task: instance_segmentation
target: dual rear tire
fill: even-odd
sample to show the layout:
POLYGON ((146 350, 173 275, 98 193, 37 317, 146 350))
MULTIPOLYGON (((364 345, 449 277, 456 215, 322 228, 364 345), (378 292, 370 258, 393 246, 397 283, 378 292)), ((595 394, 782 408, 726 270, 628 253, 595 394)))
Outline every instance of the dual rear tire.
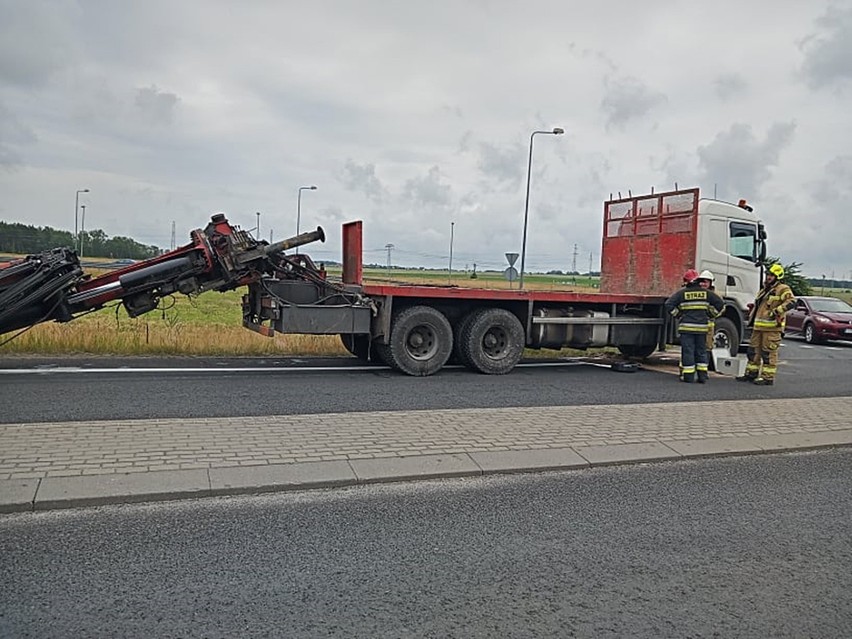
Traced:
POLYGON ((394 317, 387 344, 372 343, 373 352, 388 365, 398 371, 413 376, 427 376, 438 372, 452 356, 468 368, 484 374, 497 375, 509 373, 521 359, 525 344, 525 333, 520 320, 511 312, 497 308, 485 308, 474 311, 465 316, 453 327, 443 313, 429 306, 415 306, 404 310, 394 317))

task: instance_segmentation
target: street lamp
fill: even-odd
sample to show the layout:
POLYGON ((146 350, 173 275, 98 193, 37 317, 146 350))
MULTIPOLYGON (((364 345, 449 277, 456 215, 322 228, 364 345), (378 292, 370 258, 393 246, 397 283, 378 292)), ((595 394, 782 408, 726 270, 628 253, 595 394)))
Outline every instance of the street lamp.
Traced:
POLYGON ((79 202, 79 193, 87 193, 91 191, 88 188, 84 189, 76 190, 75 197, 75 217, 74 238, 75 246, 78 242, 78 224, 79 202))
MULTIPOLYGON (((305 186, 299 187, 298 191, 297 206, 297 219, 296 234, 298 237, 300 230, 300 222, 301 200, 301 195, 303 190, 317 190, 317 188, 314 184, 310 186, 305 186)), ((295 251, 298 255, 298 246, 295 251)))
POLYGON ((80 206, 82 211, 81 222, 79 237, 79 248, 78 253, 80 258, 84 257, 83 256, 83 245, 85 229, 85 217, 86 205, 84 204, 80 206))
POLYGON ((529 202, 531 171, 533 152, 533 142, 535 134, 543 134, 560 135, 564 133, 564 129, 557 127, 549 131, 536 130, 531 133, 529 151, 528 172, 527 176, 525 205, 521 260, 519 284, 519 289, 523 289, 524 285, 525 255, 527 236, 529 202))

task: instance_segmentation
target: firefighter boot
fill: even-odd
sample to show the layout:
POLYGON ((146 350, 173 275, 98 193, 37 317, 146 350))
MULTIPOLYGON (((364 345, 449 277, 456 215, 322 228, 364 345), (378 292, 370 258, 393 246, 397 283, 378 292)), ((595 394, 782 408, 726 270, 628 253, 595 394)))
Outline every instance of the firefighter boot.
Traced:
POLYGON ((697 382, 701 384, 707 383, 709 376, 707 371, 697 371, 697 382))
POLYGON ((765 386, 769 386, 774 385, 774 379, 761 377, 754 380, 755 385, 765 386))
POLYGON ((757 379, 757 375, 751 375, 747 374, 745 375, 735 377, 736 381, 747 382, 753 382, 757 379))
POLYGON ((683 374, 681 377, 681 381, 687 383, 692 383, 696 380, 694 379, 695 375, 694 373, 686 373, 688 374, 683 374))

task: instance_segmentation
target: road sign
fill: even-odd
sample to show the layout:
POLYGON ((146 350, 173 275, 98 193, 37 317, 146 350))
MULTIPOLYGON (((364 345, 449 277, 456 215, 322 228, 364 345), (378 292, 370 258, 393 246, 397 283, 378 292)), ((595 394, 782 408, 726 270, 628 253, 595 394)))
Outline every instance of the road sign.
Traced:
POLYGON ((518 279, 519 274, 517 269, 511 266, 504 270, 504 276, 509 282, 513 282, 518 279))
POLYGON ((518 253, 510 252, 506 252, 505 255, 510 267, 513 267, 519 256, 519 254, 518 253))

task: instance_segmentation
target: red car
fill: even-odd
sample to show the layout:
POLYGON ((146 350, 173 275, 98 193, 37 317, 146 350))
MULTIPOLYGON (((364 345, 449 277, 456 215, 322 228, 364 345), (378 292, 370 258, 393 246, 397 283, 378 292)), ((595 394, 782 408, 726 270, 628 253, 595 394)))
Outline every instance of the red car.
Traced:
POLYGON ((843 300, 834 297, 800 296, 797 300, 796 307, 787 313, 785 334, 801 334, 807 343, 818 343, 829 340, 847 340, 852 341, 852 306, 843 300))

